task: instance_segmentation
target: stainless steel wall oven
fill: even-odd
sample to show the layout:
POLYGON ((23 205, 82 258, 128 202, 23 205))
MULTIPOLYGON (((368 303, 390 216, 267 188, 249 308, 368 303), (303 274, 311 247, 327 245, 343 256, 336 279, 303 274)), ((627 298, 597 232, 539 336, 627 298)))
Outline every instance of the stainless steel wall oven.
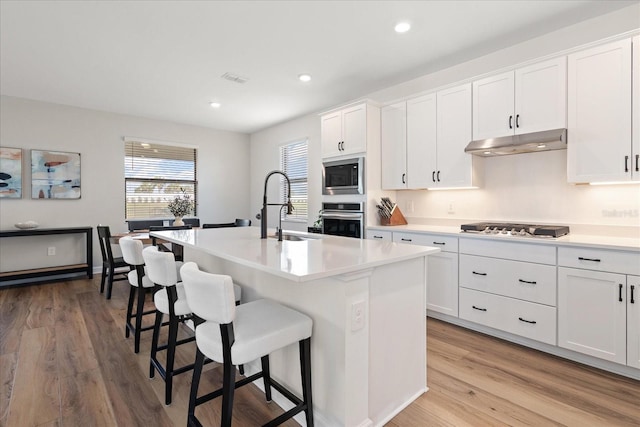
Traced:
POLYGON ((364 204, 359 202, 357 203, 323 203, 323 210, 321 215, 323 222, 322 230, 323 234, 360 238, 364 238, 364 204))

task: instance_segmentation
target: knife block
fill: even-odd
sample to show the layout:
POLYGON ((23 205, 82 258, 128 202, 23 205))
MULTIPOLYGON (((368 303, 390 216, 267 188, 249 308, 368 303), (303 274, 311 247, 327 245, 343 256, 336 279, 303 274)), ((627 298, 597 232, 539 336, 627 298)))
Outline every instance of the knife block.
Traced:
POLYGON ((399 207, 395 204, 390 218, 381 217, 380 220, 381 225, 387 226, 400 225, 406 225, 407 222, 399 207))

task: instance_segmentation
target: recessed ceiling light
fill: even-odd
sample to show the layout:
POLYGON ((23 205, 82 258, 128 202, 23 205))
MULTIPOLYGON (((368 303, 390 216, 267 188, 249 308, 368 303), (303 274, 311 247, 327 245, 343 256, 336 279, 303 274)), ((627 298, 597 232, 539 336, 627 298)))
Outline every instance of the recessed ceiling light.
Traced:
POLYGON ((307 74, 300 74, 298 77, 300 81, 305 82, 309 82, 311 79, 311 75, 307 74))
POLYGON ((221 107, 221 104, 218 102, 210 102, 210 104, 209 104, 212 108, 216 108, 216 109, 221 107))
POLYGON ((406 22, 401 22, 397 24, 396 24, 395 28, 394 28, 397 33, 404 33, 409 31, 411 27, 410 23, 406 22))

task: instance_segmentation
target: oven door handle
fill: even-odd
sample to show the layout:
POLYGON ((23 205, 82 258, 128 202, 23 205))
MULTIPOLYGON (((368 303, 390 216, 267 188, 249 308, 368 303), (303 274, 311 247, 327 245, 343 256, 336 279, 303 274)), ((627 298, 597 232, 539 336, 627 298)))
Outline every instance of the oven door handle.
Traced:
POLYGON ((362 219, 363 215, 362 213, 323 213, 321 218, 334 219, 362 219))

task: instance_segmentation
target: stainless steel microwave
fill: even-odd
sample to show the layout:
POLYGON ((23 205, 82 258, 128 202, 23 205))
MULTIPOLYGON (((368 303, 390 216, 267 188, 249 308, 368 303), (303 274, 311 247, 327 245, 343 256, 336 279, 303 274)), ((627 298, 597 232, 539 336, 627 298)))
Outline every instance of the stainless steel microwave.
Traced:
POLYGON ((322 181, 323 195, 353 194, 364 194, 364 157, 354 158, 323 162, 323 177, 322 181))

